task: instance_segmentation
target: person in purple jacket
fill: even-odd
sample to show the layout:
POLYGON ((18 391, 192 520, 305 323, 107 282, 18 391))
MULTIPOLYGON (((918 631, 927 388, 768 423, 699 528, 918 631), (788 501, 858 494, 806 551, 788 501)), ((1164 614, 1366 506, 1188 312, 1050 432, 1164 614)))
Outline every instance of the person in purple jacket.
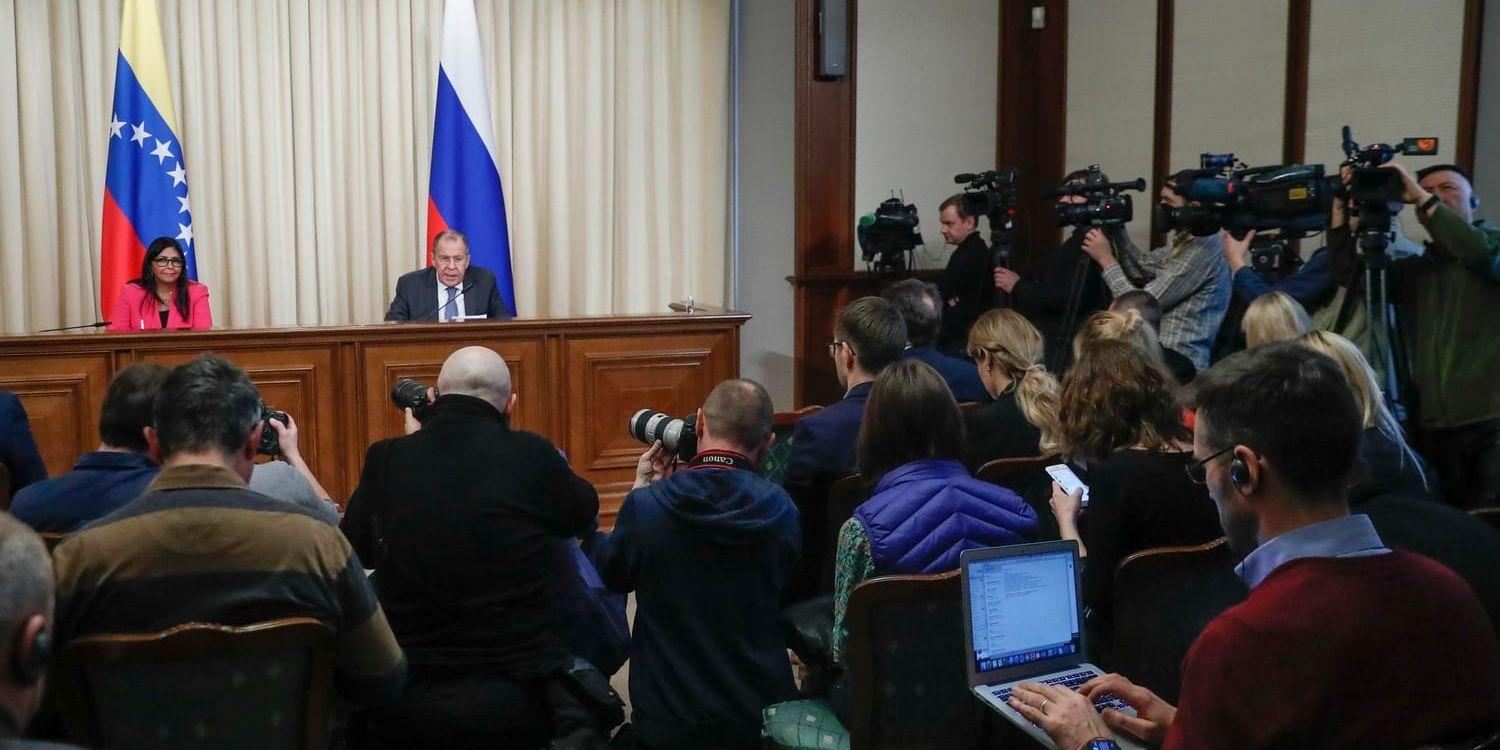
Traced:
POLYGON ((888 366, 874 382, 866 406, 857 448, 860 473, 875 485, 872 494, 841 527, 836 552, 833 643, 835 658, 843 662, 847 636, 843 620, 851 592, 860 581, 880 575, 941 573, 957 568, 960 553, 965 549, 1009 545, 1029 541, 1038 528, 1036 514, 1016 492, 973 478, 963 464, 964 425, 957 403, 942 377, 930 365, 909 358, 888 366))

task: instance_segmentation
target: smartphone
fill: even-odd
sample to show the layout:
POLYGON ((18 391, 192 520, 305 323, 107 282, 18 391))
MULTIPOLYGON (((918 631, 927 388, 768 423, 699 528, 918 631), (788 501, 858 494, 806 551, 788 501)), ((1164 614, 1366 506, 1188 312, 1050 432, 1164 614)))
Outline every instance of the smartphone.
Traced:
POLYGON ((1046 467, 1046 473, 1066 492, 1071 493, 1078 490, 1082 490, 1081 507, 1087 507, 1089 503, 1089 489, 1066 464, 1055 464, 1046 467))

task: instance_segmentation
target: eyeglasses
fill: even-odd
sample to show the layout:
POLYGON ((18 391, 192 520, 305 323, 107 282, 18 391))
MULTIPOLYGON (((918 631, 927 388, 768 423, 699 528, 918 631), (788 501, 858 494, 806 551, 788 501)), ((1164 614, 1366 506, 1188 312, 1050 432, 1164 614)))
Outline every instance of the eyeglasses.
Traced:
POLYGON ((433 257, 434 265, 449 266, 457 266, 463 263, 468 259, 467 255, 452 256, 434 255, 433 257))
POLYGON ((168 267, 182 267, 186 264, 182 258, 168 257, 158 257, 152 261, 156 266, 165 268, 168 267))
POLYGON ((1207 464, 1217 458, 1233 450, 1235 446, 1231 445, 1214 453, 1206 458, 1196 461, 1184 467, 1187 475, 1191 481, 1197 484, 1206 484, 1207 474, 1207 464))

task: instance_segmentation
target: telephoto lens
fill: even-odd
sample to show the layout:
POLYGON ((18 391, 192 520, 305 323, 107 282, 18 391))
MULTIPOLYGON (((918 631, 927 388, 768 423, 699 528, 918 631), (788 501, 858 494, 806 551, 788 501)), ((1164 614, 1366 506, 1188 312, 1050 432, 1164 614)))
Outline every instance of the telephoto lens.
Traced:
POLYGON ((696 452, 695 416, 685 418, 675 418, 665 413, 649 409, 640 409, 628 421, 628 430, 633 438, 648 446, 659 440, 663 443, 663 449, 684 461, 690 460, 696 452))
POLYGON ((424 420, 431 405, 428 396, 428 388, 422 382, 409 378, 402 378, 396 382, 391 391, 391 399, 398 409, 412 408, 414 417, 419 421, 424 420))

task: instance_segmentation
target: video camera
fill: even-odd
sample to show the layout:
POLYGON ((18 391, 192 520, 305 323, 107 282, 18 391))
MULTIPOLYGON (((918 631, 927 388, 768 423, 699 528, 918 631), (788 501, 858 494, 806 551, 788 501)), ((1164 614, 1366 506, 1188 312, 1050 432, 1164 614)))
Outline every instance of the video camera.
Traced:
POLYGON ((963 195, 964 213, 974 217, 985 216, 989 222, 991 247, 995 266, 1010 267, 1010 233, 1014 228, 1017 199, 1017 168, 1009 167, 999 170, 989 170, 977 173, 962 173, 955 175, 954 181, 965 186, 963 195))
POLYGON ((893 196, 879 204, 874 212, 860 217, 857 227, 857 236, 864 261, 875 271, 896 272, 906 271, 909 265, 906 254, 923 242, 919 229, 919 220, 916 206, 893 196))
POLYGON ((1124 225, 1133 219, 1132 197, 1122 192, 1126 190, 1144 191, 1147 183, 1142 177, 1133 181, 1109 183, 1105 181, 1099 164, 1089 165, 1087 177, 1084 182, 1066 183, 1054 190, 1044 194, 1044 197, 1080 196, 1085 199, 1083 203, 1061 203, 1056 208, 1058 226, 1080 226, 1102 227, 1124 225))
POLYGON ((1156 206, 1157 218, 1167 229, 1182 228, 1197 236, 1211 235, 1222 229, 1241 237, 1248 231, 1279 230, 1280 239, 1298 238, 1323 229, 1339 185, 1338 178, 1325 176, 1323 165, 1276 165, 1251 168, 1236 160, 1234 154, 1203 153, 1200 157, 1200 169, 1181 171, 1176 177, 1175 191, 1192 203, 1179 208, 1156 206))
POLYGON ((1439 140, 1435 137, 1407 137, 1397 146, 1377 142, 1363 147, 1353 141, 1350 125, 1342 127, 1342 145, 1347 160, 1342 164, 1352 169, 1345 195, 1351 200, 1350 214, 1359 216, 1357 235, 1359 248, 1368 260, 1383 262, 1392 237, 1392 204, 1403 200, 1404 187, 1401 175, 1397 171, 1380 168, 1397 155, 1437 155, 1439 140))

